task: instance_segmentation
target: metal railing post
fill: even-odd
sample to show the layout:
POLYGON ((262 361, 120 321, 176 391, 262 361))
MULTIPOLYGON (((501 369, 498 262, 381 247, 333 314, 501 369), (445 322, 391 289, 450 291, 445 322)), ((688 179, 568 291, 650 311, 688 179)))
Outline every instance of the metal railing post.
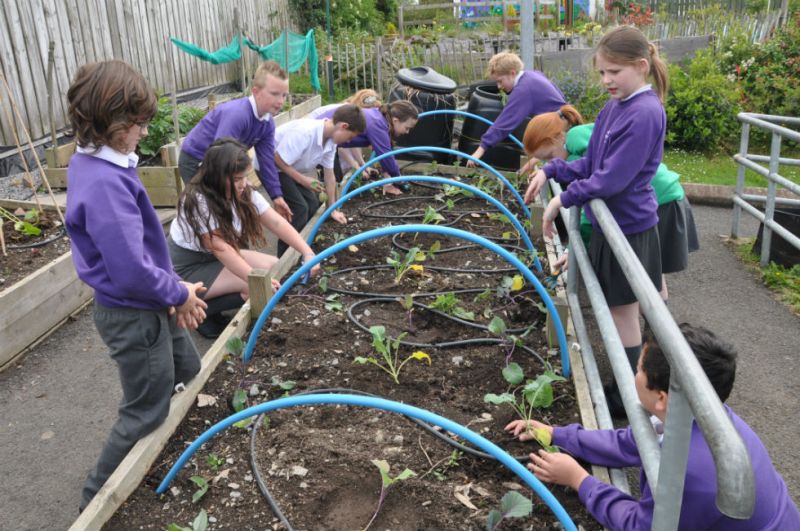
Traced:
POLYGON ((659 481, 651 531, 673 531, 678 528, 679 522, 693 421, 694 417, 689 403, 683 390, 675 377, 671 375, 668 402, 667 416, 665 424, 659 471, 659 481))
MULTIPOLYGON (((740 144, 740 156, 747 157, 749 147, 750 123, 743 123, 742 128, 740 144)), ((731 234, 732 238, 739 238, 739 227, 741 212, 741 207, 734 201, 733 216, 731 234)), ((735 191, 736 196, 741 197, 744 192, 745 172, 745 168, 742 164, 738 165, 737 180, 735 191)))
MULTIPOLYGON (((716 500, 717 506, 722 513, 733 518, 745 519, 752 515, 755 503, 754 480, 749 455, 741 437, 732 424, 711 384, 645 270, 637 258, 608 208, 601 199, 592 199, 589 204, 608 243, 617 259, 639 302, 640 308, 651 327, 670 364, 672 374, 688 393, 688 400, 700 426, 715 461, 718 490, 716 500)), ((624 402, 631 400, 624 392, 624 383, 620 386, 624 402)), ((654 491, 658 505, 658 492, 654 491)))
POLYGON ((765 207, 765 217, 763 225, 762 241, 760 261, 761 267, 766 267, 769 262, 772 234, 772 229, 770 225, 774 217, 776 192, 777 190, 777 185, 772 176, 778 172, 782 136, 777 132, 773 132, 772 137, 769 168, 770 176, 768 180, 767 195, 767 199, 765 207))

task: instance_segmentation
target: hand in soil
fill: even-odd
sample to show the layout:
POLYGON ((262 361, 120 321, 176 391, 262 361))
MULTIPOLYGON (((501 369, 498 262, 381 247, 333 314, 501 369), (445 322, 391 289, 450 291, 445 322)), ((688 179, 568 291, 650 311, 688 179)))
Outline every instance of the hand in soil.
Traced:
POLYGON ((515 437, 524 442, 537 439, 532 430, 538 429, 542 429, 548 432, 551 438, 552 437, 553 427, 535 420, 515 420, 504 427, 505 431, 510 432, 515 437))
POLYGON ((343 225, 347 224, 347 219, 345 215, 339 210, 335 210, 331 215, 331 218, 335 221, 343 225))
POLYGON ((575 490, 578 491, 583 480, 589 476, 588 472, 572 457, 564 453, 550 453, 540 449, 539 454, 533 453, 530 454, 531 463, 527 465, 528 469, 535 474, 537 478, 544 482, 553 483, 570 487, 575 490))
POLYGON ((402 195, 403 193, 401 190, 392 184, 388 184, 383 186, 383 195, 402 195))

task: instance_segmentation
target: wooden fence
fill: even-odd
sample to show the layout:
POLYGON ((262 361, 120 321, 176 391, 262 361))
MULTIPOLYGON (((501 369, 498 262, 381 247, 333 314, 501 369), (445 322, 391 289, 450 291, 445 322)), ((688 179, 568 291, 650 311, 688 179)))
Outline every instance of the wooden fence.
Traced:
MULTIPOLYGON (((239 77, 239 64, 213 65, 180 51, 167 40, 169 35, 213 51, 228 44, 235 34, 234 10, 239 9, 241 27, 254 42, 264 45, 283 30, 288 20, 287 0, 3 0, 0 4, 0 66, 26 127, 34 139, 50 133, 46 85, 49 41, 55 41, 55 123, 57 130, 66 127, 66 91, 78 68, 85 63, 115 58, 129 62, 143 73, 157 90, 167 93, 172 85, 169 55, 174 63, 178 90, 229 82, 239 77)), ((0 145, 13 146, 14 140, 6 109, 8 105, 5 89, 0 82, 0 145)), ((247 52, 243 56, 251 69, 256 63, 256 54, 247 52)))

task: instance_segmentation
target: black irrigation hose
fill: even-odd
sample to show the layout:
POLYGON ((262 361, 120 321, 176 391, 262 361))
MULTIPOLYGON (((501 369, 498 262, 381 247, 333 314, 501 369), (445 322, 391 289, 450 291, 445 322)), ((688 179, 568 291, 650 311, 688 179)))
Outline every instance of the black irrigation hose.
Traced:
POLYGON ((14 245, 10 244, 6 246, 9 249, 24 249, 42 247, 46 245, 56 241, 66 235, 66 231, 63 226, 50 237, 46 240, 26 244, 14 245))
MULTIPOLYGON (((516 245, 502 243, 505 239, 493 237, 483 235, 484 238, 491 241, 512 252, 517 251, 521 253, 525 253, 529 252, 528 249, 523 248, 516 245)), ((476 244, 468 244, 466 245, 440 249, 433 254, 439 254, 458 251, 473 249, 477 248, 481 249, 482 247, 476 244)), ((392 236, 392 244, 400 250, 408 252, 410 248, 399 242, 399 238, 403 235, 398 233, 392 236)), ((472 272, 466 270, 458 272, 472 272)))
MULTIPOLYGON (((383 303, 398 304, 397 298, 385 297, 373 297, 363 299, 354 303, 348 307, 347 316, 356 326, 369 333, 369 330, 352 314, 356 309, 362 305, 376 303, 383 303)), ((422 308, 432 313, 465 326, 481 330, 488 331, 488 326, 459 318, 418 302, 412 302, 413 306, 422 308)), ((401 341, 400 344, 417 347, 438 348, 444 346, 455 346, 460 344, 458 341, 432 344, 401 341)), ((519 328, 517 329, 507 329, 508 333, 524 333, 528 328, 519 328)), ((458 340, 461 341, 471 341, 469 340, 458 340)), ((495 338, 486 338, 489 339, 497 339, 495 338)))
MULTIPOLYGON (((266 414, 261 414, 255 420, 252 425, 250 444, 250 462, 253 476, 260 491, 271 509, 288 531, 293 531, 293 528, 273 497, 263 477, 255 455, 258 431, 266 414)), ((479 458, 495 460, 495 458, 489 454, 466 446, 438 430, 433 426, 419 419, 412 418, 401 414, 409 420, 423 428, 427 432, 460 451, 479 458)), ((343 388, 320 388, 306 390, 295 394, 294 396, 300 396, 309 394, 326 393, 351 394, 376 398, 383 398, 377 395, 361 391, 343 388)), ((511 456, 521 463, 529 462, 529 455, 511 456)))

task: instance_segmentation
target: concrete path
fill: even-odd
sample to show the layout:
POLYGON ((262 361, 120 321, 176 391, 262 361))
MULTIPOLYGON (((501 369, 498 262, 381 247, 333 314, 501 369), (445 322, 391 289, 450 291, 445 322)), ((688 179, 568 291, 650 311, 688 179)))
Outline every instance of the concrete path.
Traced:
MULTIPOLYGON (((84 311, 45 341, 16 366, 0 374, 0 465, 4 477, 0 485, 1 531, 66 529, 76 517, 79 493, 88 469, 93 465, 115 418, 115 408, 121 396, 116 370, 94 328, 90 311, 84 311)), ((677 319, 703 325, 733 342, 740 350, 739 372, 730 405, 758 432, 788 484, 795 501, 800 501, 800 430, 796 421, 800 402, 800 384, 798 350, 800 343, 800 319, 774 300, 771 295, 735 258, 718 236, 729 232, 730 210, 696 206, 695 213, 701 236, 702 250, 692 255, 690 270, 670 277, 671 307, 677 319)), ((755 234, 756 224, 749 220, 742 234, 755 234)), ((211 343, 194 334, 201 352, 211 343)))

